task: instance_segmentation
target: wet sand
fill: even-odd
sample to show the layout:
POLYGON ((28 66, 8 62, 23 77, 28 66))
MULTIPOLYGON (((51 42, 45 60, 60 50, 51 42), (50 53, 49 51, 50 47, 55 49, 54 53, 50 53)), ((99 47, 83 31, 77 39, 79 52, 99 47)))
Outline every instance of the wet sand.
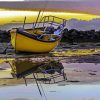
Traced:
MULTIPOLYGON (((64 72, 65 72, 67 76, 67 79, 68 80, 53 84, 44 84, 41 82, 42 87, 45 93, 48 100, 60 100, 63 98, 64 98, 63 100, 67 99, 72 100, 76 98, 76 100, 84 100, 82 99, 91 100, 99 100, 100 96, 99 97, 100 81, 100 66, 99 59, 100 61, 99 57, 96 62, 95 60, 94 63, 89 63, 90 62, 89 58, 88 60, 85 59, 86 55, 85 57, 83 56, 85 62, 88 62, 83 64, 83 60, 79 58, 81 60, 78 61, 72 57, 70 58, 68 57, 64 57, 66 58, 60 61, 60 63, 61 61, 64 67, 64 72), (71 63, 74 62, 78 62, 81 61, 82 63, 71 63)), ((8 63, 2 62, 0 65, 1 70, 0 71, 0 96, 1 100, 41 100, 41 98, 46 98, 43 96, 41 97, 38 90, 35 80, 32 77, 32 75, 30 75, 26 77, 27 85, 26 87, 24 79, 17 79, 12 77, 11 74, 11 69, 8 63), (6 93, 6 97, 5 95, 6 93)), ((62 76, 61 78, 57 78, 56 81, 62 80, 62 76)), ((55 60, 59 58, 58 57, 56 57, 55 60)), ((92 62, 94 57, 92 57, 92 62)), ((29 59, 33 59, 35 58, 31 58, 29 59)), ((87 56, 88 58, 90 57, 88 56, 87 56)), ((41 59, 43 58, 38 58, 41 59)), ((35 59, 37 59, 36 57, 35 59)), ((76 57, 77 59, 77 56, 76 57)), ((61 59, 61 56, 60 58, 61 59)))
MULTIPOLYGON (((10 59, 14 57, 14 59, 17 58, 24 58, 35 59, 39 60, 40 59, 53 59, 58 60, 63 63, 64 69, 65 67, 65 72, 67 76, 67 81, 65 82, 56 83, 59 85, 74 84, 100 84, 100 51, 100 43, 82 43, 78 44, 70 45, 66 43, 62 43, 64 44, 60 44, 56 49, 51 52, 47 54, 33 54, 27 53, 29 54, 24 53, 20 54, 20 53, 15 54, 15 51, 13 54, 13 49, 9 50, 11 51, 6 54, 0 54, 0 58, 1 60, 4 59, 10 58, 10 59)), ((17 80, 18 79, 13 79, 12 75, 11 77, 11 72, 10 67, 7 63, 3 63, 1 64, 0 65, 0 69, 1 67, 0 74, 1 74, 0 81, 0 86, 5 86, 14 85, 23 84, 25 83, 23 79, 17 80)), ((30 83, 34 83, 33 80, 34 79, 28 79, 29 84, 30 83)), ((1 43, 0 45, 2 45, 1 43)), ((7 45, 6 43, 5 45, 7 45)), ((28 78, 30 78, 29 76, 28 78)))
POLYGON ((62 43, 56 48, 49 53, 38 54, 30 53, 15 52, 15 51, 11 45, 11 44, 9 45, 7 50, 5 55, 4 53, 3 55, 3 50, 4 52, 5 48, 7 48, 7 43, 0 43, 0 58, 11 58, 15 57, 15 58, 19 57, 17 58, 21 57, 25 58, 30 57, 28 58, 32 58, 36 57, 34 58, 49 57, 67 57, 65 58, 70 57, 68 58, 73 57, 73 58, 77 57, 81 57, 85 56, 87 59, 87 56, 90 57, 92 56, 95 57, 95 55, 98 60, 98 64, 100 62, 98 56, 99 58, 100 52, 100 43, 79 43, 71 45, 67 43, 62 43))
MULTIPOLYGON (((29 58, 34 60, 34 58, 38 60, 43 59, 53 59, 58 60, 63 63, 64 69, 65 67, 65 72, 67 76, 67 81, 65 82, 56 83, 59 85, 74 84, 99 84, 100 82, 100 68, 99 70, 100 64, 100 43, 81 43, 77 44, 75 43, 72 45, 71 45, 67 43, 62 43, 55 49, 49 53, 44 54, 24 53, 15 53, 15 51, 12 47, 11 44, 9 47, 6 53, 7 54, 2 54, 2 53, 7 46, 7 43, 0 43, 0 60, 5 59, 5 62, 7 58, 13 59, 18 58, 29 58)), ((11 75, 11 70, 10 66, 6 63, 2 63, 1 65, 0 63, 0 86, 5 86, 14 85, 23 84, 25 83, 23 79, 18 80, 13 78, 11 75)), ((34 79, 28 79, 29 84, 30 83, 34 83, 33 80, 34 79)), ((29 76, 28 78, 30 78, 29 76)))

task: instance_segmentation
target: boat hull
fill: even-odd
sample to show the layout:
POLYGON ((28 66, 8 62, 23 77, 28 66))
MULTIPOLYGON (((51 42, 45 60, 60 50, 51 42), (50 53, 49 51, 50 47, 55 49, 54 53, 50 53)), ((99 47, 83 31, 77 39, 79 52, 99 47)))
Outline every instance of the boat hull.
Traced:
POLYGON ((60 39, 56 41, 53 41, 49 42, 51 41, 46 42, 42 41, 38 41, 38 40, 27 37, 21 34, 17 33, 16 29, 15 31, 11 31, 11 41, 13 48, 17 51, 29 52, 40 53, 44 53, 49 52, 55 48, 59 43, 60 39))

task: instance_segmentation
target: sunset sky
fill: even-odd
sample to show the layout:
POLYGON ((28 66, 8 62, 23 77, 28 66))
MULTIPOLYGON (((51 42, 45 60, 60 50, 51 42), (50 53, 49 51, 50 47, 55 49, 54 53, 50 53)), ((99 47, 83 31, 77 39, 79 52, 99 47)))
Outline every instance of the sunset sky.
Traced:
POLYGON ((68 20, 74 18, 78 19, 79 20, 90 20, 96 18, 100 18, 100 0, 24 0, 26 1, 20 0, 0 0, 0 18, 3 20, 0 20, 0 23, 4 22, 5 24, 8 19, 5 19, 5 17, 8 18, 9 16, 9 21, 8 21, 9 23, 16 19, 17 21, 21 21, 26 15, 30 19, 34 17, 34 21, 35 20, 39 10, 44 10, 48 11, 43 14, 46 15, 53 15, 59 17, 64 18, 68 20), (14 18, 17 17, 19 18, 14 18))
POLYGON ((29 9, 27 10, 31 9, 35 10, 41 8, 41 9, 44 8, 45 4, 46 6, 46 10, 54 10, 63 11, 76 12, 87 13, 96 14, 100 14, 100 10, 99 12, 100 6, 100 0, 24 0, 27 2, 23 2, 23 0, 0 0, 0 1, 4 1, 2 2, 0 2, 0 7, 3 8, 9 8, 24 9, 29 9), (6 2, 6 1, 10 1, 11 2, 6 2), (13 1, 17 1, 16 3, 13 1), (31 2, 28 2, 29 1, 31 2))

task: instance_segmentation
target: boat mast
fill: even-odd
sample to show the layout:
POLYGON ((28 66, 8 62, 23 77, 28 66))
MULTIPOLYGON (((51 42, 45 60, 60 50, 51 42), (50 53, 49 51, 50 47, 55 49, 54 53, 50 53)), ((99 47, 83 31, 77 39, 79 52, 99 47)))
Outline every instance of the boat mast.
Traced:
POLYGON ((41 19, 42 19, 44 11, 45 11, 47 6, 48 0, 44 2, 46 2, 44 5, 44 6, 43 10, 39 10, 39 12, 35 23, 33 23, 33 30, 36 26, 36 25, 38 22, 39 16, 41 21, 41 19), (42 11, 42 15, 40 17, 40 15, 42 11))
POLYGON ((23 30, 25 25, 26 19, 26 15, 24 19, 23 30))
POLYGON ((39 15, 40 17, 41 10, 39 10, 39 11, 35 24, 33 22, 33 30, 35 28, 37 23, 38 23, 39 15))

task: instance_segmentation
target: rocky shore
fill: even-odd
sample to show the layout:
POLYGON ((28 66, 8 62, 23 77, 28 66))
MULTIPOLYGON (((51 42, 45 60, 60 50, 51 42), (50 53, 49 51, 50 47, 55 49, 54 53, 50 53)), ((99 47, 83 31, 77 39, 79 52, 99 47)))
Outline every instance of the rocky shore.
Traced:
POLYGON ((69 30, 66 28, 63 32, 62 42, 67 42, 73 44, 75 42, 76 43, 89 42, 93 43, 98 42, 100 42, 100 31, 90 30, 84 31, 73 29, 69 30))
MULTIPOLYGON (((74 29, 68 30, 66 27, 63 32, 63 34, 61 42, 65 42, 73 44, 74 43, 84 43, 85 42, 96 43, 100 42, 100 31, 91 30, 85 31, 83 31, 79 30, 81 31, 74 29)), ((9 30, 5 31, 7 30, 0 30, 0 43, 7 42, 5 43, 9 42, 11 38, 9 37, 11 37, 10 34, 9 30)))
POLYGON ((6 43, 10 42, 11 38, 10 32, 5 30, 0 30, 0 43, 6 43))

